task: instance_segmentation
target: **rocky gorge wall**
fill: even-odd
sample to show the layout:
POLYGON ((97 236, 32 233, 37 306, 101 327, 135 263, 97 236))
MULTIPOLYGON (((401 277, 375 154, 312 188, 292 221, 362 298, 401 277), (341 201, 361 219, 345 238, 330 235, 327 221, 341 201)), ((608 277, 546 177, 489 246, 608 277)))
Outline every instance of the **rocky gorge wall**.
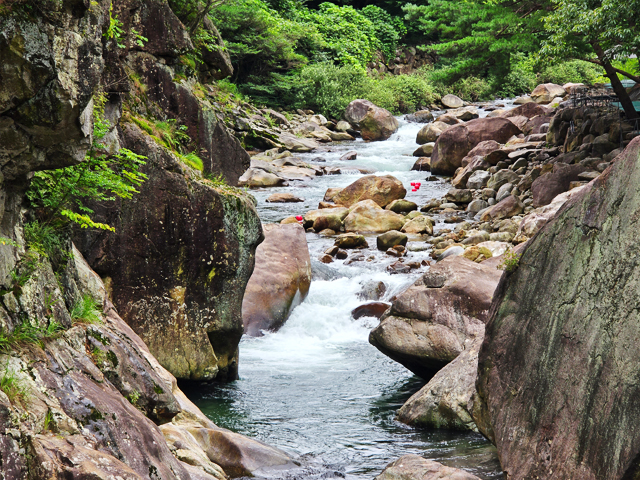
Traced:
MULTIPOLYGON (((0 270, 0 470, 4 478, 95 478, 208 480, 251 475, 258 469, 290 463, 289 457, 276 449, 215 426, 177 389, 175 377, 159 363, 142 340, 118 314, 113 302, 127 314, 127 320, 144 334, 152 327, 138 324, 132 320, 164 322, 154 333, 173 333, 186 355, 191 371, 167 356, 163 360, 170 368, 191 377, 233 376, 241 331, 241 292, 253 269, 253 253, 261 238, 260 224, 250 199, 231 187, 208 180, 150 134, 121 118, 123 111, 132 118, 125 96, 138 77, 129 73, 126 82, 118 75, 130 68, 127 55, 145 55, 164 67, 191 43, 165 1, 113 3, 123 22, 133 22, 148 39, 145 52, 125 48, 114 52, 105 34, 110 22, 111 1, 65 0, 34 9, 32 3, 14 2, 13 9, 0 15, 0 270), (83 162, 93 139, 94 97, 101 90, 108 96, 104 114, 113 128, 104 138, 107 154, 126 146, 148 158, 144 168, 149 180, 131 202, 95 205, 97 214, 107 216, 117 229, 115 235, 75 235, 96 265, 104 265, 106 286, 71 242, 68 231, 54 257, 26 238, 25 228, 36 217, 24 195, 34 171, 66 167, 83 162), (122 268, 119 276, 107 267, 122 268)), ((217 124, 201 98, 186 109, 199 120, 188 128, 203 127, 199 146, 213 145, 202 170, 237 179, 234 168, 242 169, 244 160, 239 143, 217 124), (216 148, 227 164, 216 163, 216 148)), ((157 93, 156 102, 146 102, 145 108, 156 108, 163 96, 157 93)), ((170 90, 173 100, 179 91, 190 101, 194 99, 184 90, 170 90)))

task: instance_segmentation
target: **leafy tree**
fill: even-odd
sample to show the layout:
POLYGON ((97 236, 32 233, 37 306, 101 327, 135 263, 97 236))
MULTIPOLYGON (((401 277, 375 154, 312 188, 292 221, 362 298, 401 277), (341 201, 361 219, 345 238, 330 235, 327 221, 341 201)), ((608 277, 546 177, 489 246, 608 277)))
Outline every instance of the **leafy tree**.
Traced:
POLYGON ((615 59, 637 52, 640 44, 640 32, 637 24, 640 0, 553 0, 556 9, 546 20, 546 28, 550 32, 550 36, 543 46, 542 52, 546 57, 557 58, 582 59, 600 65, 605 71, 610 80, 614 91, 618 97, 628 118, 635 118, 637 114, 629 97, 618 77, 618 73, 640 83, 640 77, 629 72, 615 67, 613 63, 615 59))
POLYGON ((525 53, 537 51, 540 44, 540 38, 544 28, 542 21, 549 7, 548 0, 495 0, 489 1, 475 0, 463 1, 441 0, 432 0, 426 5, 407 4, 404 8, 406 19, 410 24, 417 24, 417 28, 422 31, 427 41, 434 43, 425 48, 441 56, 441 80, 448 82, 453 82, 464 77, 472 75, 502 77, 509 72, 511 64, 511 56, 516 53, 525 53))
POLYGON ((91 217, 93 211, 83 203, 88 200, 97 201, 111 201, 118 197, 127 199, 137 192, 136 188, 148 177, 139 171, 144 162, 144 157, 124 148, 114 155, 107 155, 102 141, 111 128, 110 124, 104 117, 104 105, 107 98, 103 95, 95 96, 93 142, 83 162, 77 165, 61 169, 36 172, 27 191, 27 196, 32 206, 38 213, 40 225, 51 226, 55 228, 64 226, 70 222, 78 224, 81 228, 96 228, 114 231, 112 226, 94 221, 91 217))

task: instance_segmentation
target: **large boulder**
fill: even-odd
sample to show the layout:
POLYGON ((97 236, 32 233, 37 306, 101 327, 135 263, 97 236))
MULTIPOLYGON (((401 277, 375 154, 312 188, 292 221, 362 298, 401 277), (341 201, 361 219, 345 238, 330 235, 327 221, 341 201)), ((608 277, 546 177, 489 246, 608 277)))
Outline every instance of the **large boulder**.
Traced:
POLYGON ((474 340, 467 340, 464 351, 450 363, 444 367, 423 387, 408 400, 397 413, 398 420, 409 425, 419 427, 478 431, 472 416, 473 408, 473 400, 476 392, 475 385, 477 376, 478 354, 482 342, 480 337, 474 340))
POLYGON ((403 216, 388 210, 384 210, 376 203, 372 200, 363 200, 352 206, 348 215, 344 220, 344 227, 346 232, 371 233, 384 233, 393 230, 401 230, 404 225, 405 221, 403 216))
POLYGON ((320 223, 337 223, 339 226, 349 213, 349 209, 342 207, 336 207, 332 208, 324 208, 307 212, 304 216, 304 224, 305 228, 309 228, 313 227, 316 221, 320 219, 320 223))
POLYGON ((372 200, 382 207, 385 207, 395 200, 404 198, 406 194, 406 190, 400 181, 391 175, 379 176, 369 175, 359 179, 332 196, 332 201, 337 204, 342 206, 349 207, 363 200, 372 200))
POLYGON ((483 334, 493 294, 501 274, 494 262, 475 263, 462 257, 452 256, 440 261, 405 291, 397 296, 388 312, 383 316, 379 325, 370 333, 369 341, 383 353, 406 367, 417 375, 429 380, 443 367, 453 360, 466 348, 467 342, 483 334))
POLYGON ((309 291, 311 280, 311 265, 305 232, 302 226, 295 224, 271 224, 263 226, 265 240, 257 247, 255 266, 253 273, 247 285, 242 304, 242 315, 245 335, 259 336, 263 330, 276 330, 284 324, 293 308, 305 299, 309 291))
POLYGON ((554 98, 559 97, 564 97, 566 93, 563 87, 559 85, 551 83, 547 83, 545 84, 541 84, 536 87, 531 94, 531 98, 538 104, 547 104, 551 103, 554 98))
POLYGON ((396 118, 387 110, 379 107, 374 107, 369 109, 368 113, 360 122, 361 135, 364 140, 369 141, 374 141, 385 140, 392 136, 399 128, 399 124, 396 118))
POLYGON ((579 180, 579 175, 588 169, 584 166, 579 164, 571 165, 556 163, 553 167, 553 171, 537 178, 533 181, 531 189, 532 190, 534 206, 541 206, 548 205, 556 196, 569 190, 571 182, 579 180))
POLYGON ((499 143, 504 143, 514 135, 519 134, 520 130, 510 120, 500 117, 484 118, 473 120, 463 124, 453 126, 442 133, 437 139, 431 161, 431 171, 435 174, 452 175, 461 164, 462 159, 476 146, 482 141, 493 140, 499 143))
POLYGON ((277 175, 258 168, 250 168, 238 179, 238 185, 254 188, 265 187, 273 187, 287 185, 285 179, 277 175))
POLYGON ((637 307, 637 292, 640 287, 640 258, 637 254, 637 218, 640 207, 640 139, 636 137, 610 168, 562 207, 557 216, 543 227, 529 243, 513 272, 504 278, 497 290, 479 359, 479 391, 478 426, 496 445, 503 469, 513 480, 535 478, 601 480, 636 479, 640 473, 640 435, 636 427, 640 421, 640 351, 637 347, 640 316, 637 307))
POLYGON ((358 99, 351 102, 347 107, 344 114, 344 118, 353 126, 361 131, 362 139, 369 140, 385 140, 398 130, 399 125, 398 122, 389 111, 377 106, 368 100, 358 99))
POLYGON ((255 249, 262 239, 262 228, 252 200, 239 191, 218 189, 190 174, 180 161, 134 125, 127 125, 122 141, 125 147, 148 158, 142 170, 149 177, 139 188, 134 201, 105 202, 91 205, 98 221, 112 225, 116 233, 84 229, 76 233, 76 244, 91 266, 101 277, 109 279, 112 300, 123 318, 144 341, 163 366, 178 378, 196 380, 237 378, 238 344, 243 331, 241 306, 244 290, 253 270, 255 249))
POLYGON ((374 479, 377 480, 480 480, 478 477, 462 470, 445 466, 437 462, 426 459, 418 455, 410 454, 402 457, 386 466, 383 472, 374 479))

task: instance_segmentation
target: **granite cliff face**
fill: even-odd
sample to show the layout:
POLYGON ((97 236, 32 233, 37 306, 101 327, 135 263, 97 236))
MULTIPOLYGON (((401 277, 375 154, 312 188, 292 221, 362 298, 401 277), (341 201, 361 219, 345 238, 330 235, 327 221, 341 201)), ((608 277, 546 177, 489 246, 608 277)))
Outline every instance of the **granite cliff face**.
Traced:
POLYGON ((640 413, 638 385, 638 326, 637 295, 640 270, 636 253, 637 227, 640 205, 637 186, 640 179, 640 141, 636 138, 606 171, 563 206, 559 213, 531 239, 514 272, 502 279, 495 296, 479 360, 477 425, 497 446, 501 463, 509 480, 540 478, 569 479, 637 479, 640 438, 635 432, 640 413))
MULTIPOLYGON (((160 364, 132 328, 120 318, 113 303, 126 314, 126 322, 143 333, 155 330, 153 349, 161 355, 167 351, 158 332, 177 335, 171 348, 183 348, 189 367, 166 355, 161 361, 185 378, 233 377, 237 360, 237 342, 242 331, 241 294, 253 268, 253 255, 262 233, 251 199, 229 186, 203 178, 203 173, 186 166, 170 148, 126 120, 143 115, 132 107, 131 84, 140 81, 128 62, 138 54, 164 68, 192 46, 189 37, 165 1, 109 1, 67 0, 38 3, 16 0, 0 16, 0 352, 0 468, 5 478, 96 478, 208 480, 251 475, 257 469, 289 463, 285 453, 215 426, 177 389, 175 377, 160 364), (144 170, 150 179, 130 202, 96 205, 96 214, 106 216, 118 230, 113 235, 77 235, 78 243, 104 271, 107 287, 71 242, 70 231, 62 232, 55 257, 25 238, 25 227, 36 217, 24 195, 34 171, 65 167, 82 163, 93 140, 94 100, 100 91, 107 97, 104 114, 113 127, 104 139, 107 154, 126 146, 149 159, 144 170), (125 48, 115 50, 105 32, 114 13, 126 27, 133 26, 149 40, 142 47, 123 37, 125 48), (83 313, 83 305, 91 305, 93 316, 83 313)), ((204 173, 221 174, 232 184, 246 154, 209 111, 207 99, 195 99, 197 122, 185 127, 202 129, 191 148, 201 148, 204 173)), ((177 116, 180 111, 167 111, 161 119, 188 124, 177 116)), ((160 92, 155 102, 141 102, 160 116, 160 92)))

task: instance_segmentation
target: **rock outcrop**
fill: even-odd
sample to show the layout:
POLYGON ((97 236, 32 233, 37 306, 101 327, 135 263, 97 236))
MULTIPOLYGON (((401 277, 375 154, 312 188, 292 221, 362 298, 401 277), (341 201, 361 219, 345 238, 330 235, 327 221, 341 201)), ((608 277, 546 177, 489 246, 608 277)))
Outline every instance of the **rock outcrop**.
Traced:
POLYGON ((122 144, 148 158, 143 169, 149 177, 142 185, 133 201, 115 202, 95 206, 96 218, 115 227, 116 233, 83 230, 76 235, 78 247, 94 270, 102 277, 109 279, 111 298, 125 321, 139 334, 162 365, 178 378, 197 380, 233 378, 237 376, 238 343, 243 332, 241 308, 244 289, 253 271, 255 249, 263 237, 260 222, 250 197, 230 188, 217 188, 194 175, 175 157, 136 127, 129 125, 123 132, 122 144))
POLYGON ((636 306, 636 292, 640 277, 640 267, 635 250, 637 234, 636 222, 640 200, 636 186, 640 180, 640 139, 635 139, 601 177, 592 182, 561 208, 559 213, 531 239, 515 270, 499 284, 479 359, 479 428, 496 444, 502 468, 511 480, 540 478, 597 480, 635 478, 639 473, 640 436, 635 429, 640 417, 639 394, 637 382, 639 360, 636 348, 639 318, 636 306))
POLYGON ((276 330, 283 325, 293 308, 306 298, 311 284, 311 263, 304 229, 299 224, 270 224, 263 226, 265 239, 256 250, 255 268, 247 286, 242 304, 242 314, 245 333, 251 336, 260 336, 262 330, 276 330))
POLYGON ((463 257, 448 257, 435 265, 408 289, 397 296, 390 309, 381 319, 380 324, 370 333, 369 341, 384 354, 397 361, 416 374, 428 380, 469 346, 468 341, 482 336, 489 311, 493 294, 502 272, 496 269, 496 262, 475 263, 463 257))
POLYGON ((435 174, 452 175, 461 164, 462 159, 476 146, 482 141, 493 140, 499 143, 504 143, 513 136, 520 133, 520 129, 508 119, 498 117, 473 120, 447 129, 436 140, 431 162, 431 171, 435 174))

